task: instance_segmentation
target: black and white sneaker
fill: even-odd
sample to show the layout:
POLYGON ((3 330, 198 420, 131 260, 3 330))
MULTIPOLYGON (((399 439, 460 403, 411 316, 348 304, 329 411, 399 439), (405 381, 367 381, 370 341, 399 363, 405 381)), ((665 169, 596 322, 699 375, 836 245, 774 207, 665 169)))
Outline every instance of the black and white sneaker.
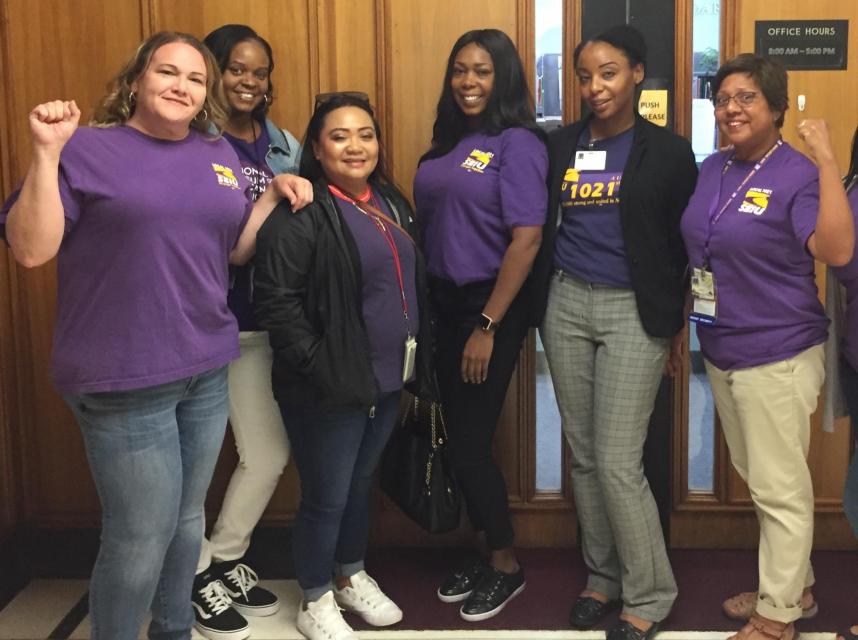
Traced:
POLYGON ((267 616, 275 614, 279 609, 280 605, 278 597, 270 591, 260 586, 257 574, 247 565, 238 561, 227 561, 213 565, 213 569, 221 579, 232 602, 232 607, 245 616, 267 616))
POLYGON ((444 581, 437 591, 437 596, 442 602, 449 603, 458 602, 467 599, 470 595, 474 587, 479 581, 483 573, 489 567, 481 558, 468 563, 461 569, 449 575, 444 581))
POLYGON ((500 613, 507 603, 522 592, 525 587, 524 573, 521 567, 515 574, 507 574, 493 567, 489 566, 483 573, 478 583, 460 609, 460 616, 465 620, 471 622, 486 620, 500 613))
POLYGON ((250 626, 240 613, 231 607, 232 602, 222 582, 214 576, 210 568, 209 570, 196 576, 192 596, 192 603, 196 620, 195 626, 198 632, 210 640, 244 640, 250 636, 250 626))

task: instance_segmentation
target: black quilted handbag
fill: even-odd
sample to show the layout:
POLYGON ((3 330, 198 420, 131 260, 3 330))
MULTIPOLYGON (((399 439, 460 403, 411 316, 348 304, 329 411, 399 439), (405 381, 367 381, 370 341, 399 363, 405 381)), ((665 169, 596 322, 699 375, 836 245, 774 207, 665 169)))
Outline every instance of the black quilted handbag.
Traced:
POLYGON ((451 466, 447 459, 445 450, 447 436, 441 407, 439 403, 422 401, 415 397, 403 414, 400 425, 394 431, 385 451, 381 465, 381 488, 400 508, 406 515, 430 533, 442 533, 454 530, 459 526, 461 497, 451 466))

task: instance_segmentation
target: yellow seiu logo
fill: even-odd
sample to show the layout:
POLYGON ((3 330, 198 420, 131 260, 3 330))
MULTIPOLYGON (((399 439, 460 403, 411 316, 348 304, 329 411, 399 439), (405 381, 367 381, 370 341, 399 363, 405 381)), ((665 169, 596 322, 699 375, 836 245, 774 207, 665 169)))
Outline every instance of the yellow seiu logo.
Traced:
POLYGON ((482 151, 478 149, 474 149, 460 166, 466 170, 479 173, 483 173, 486 168, 489 164, 494 156, 493 152, 482 151))
POLYGON ((739 208, 739 213, 750 213, 756 216, 762 215, 766 210, 772 193, 772 189, 760 188, 752 188, 747 191, 739 208))
POLYGON ((215 163, 212 163, 212 167, 218 179, 218 184, 234 189, 240 189, 239 183, 232 169, 226 166, 215 163))
POLYGON ((580 177, 579 171, 573 168, 568 168, 564 175, 563 182, 578 182, 580 177))

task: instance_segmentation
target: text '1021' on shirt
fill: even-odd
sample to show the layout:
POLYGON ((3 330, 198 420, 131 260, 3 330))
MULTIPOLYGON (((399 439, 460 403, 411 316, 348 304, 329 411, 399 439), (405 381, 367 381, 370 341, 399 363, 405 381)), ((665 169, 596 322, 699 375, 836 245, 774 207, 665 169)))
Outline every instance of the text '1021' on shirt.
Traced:
POLYGON ((590 283, 631 289, 632 284, 625 247, 620 211, 620 187, 633 140, 633 128, 607 139, 590 142, 590 131, 586 127, 580 136, 576 151, 566 172, 561 187, 562 221, 558 230, 555 251, 555 263, 558 268, 573 274, 590 283), (595 163, 587 162, 590 156, 594 157, 595 163))

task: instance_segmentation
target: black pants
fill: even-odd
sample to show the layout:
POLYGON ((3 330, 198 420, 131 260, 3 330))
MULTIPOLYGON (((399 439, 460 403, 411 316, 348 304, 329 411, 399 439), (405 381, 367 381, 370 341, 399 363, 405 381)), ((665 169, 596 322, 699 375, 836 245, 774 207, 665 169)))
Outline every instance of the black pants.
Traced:
POLYGON ((430 279, 430 290, 437 323, 437 372, 448 432, 448 453, 464 495, 469 516, 476 530, 485 530, 488 549, 495 550, 513 546, 514 534, 509 510, 506 482, 492 455, 492 442, 506 394, 528 326, 527 294, 523 290, 510 306, 496 333, 486 380, 481 384, 469 384, 462 381, 461 366, 463 350, 493 289, 495 281, 473 283, 459 287, 447 280, 430 279))

